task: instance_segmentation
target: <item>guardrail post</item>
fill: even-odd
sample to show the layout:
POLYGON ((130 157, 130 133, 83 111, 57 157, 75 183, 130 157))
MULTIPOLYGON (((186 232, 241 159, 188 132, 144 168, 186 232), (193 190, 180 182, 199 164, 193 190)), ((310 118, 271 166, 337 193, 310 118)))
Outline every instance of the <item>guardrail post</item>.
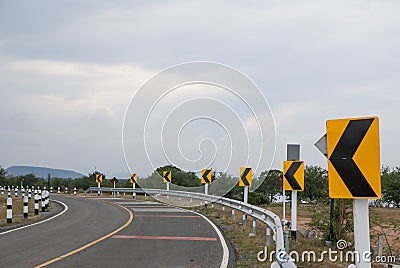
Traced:
POLYGON ((225 206, 222 205, 222 215, 225 216, 225 206))
POLYGON ((256 234, 256 220, 257 219, 253 218, 252 225, 252 233, 256 234))
POLYGON ((7 223, 12 223, 12 199, 10 193, 9 194, 7 200, 7 223))
POLYGON ((212 211, 214 211, 214 203, 212 201, 212 211))
POLYGON ((232 208, 232 221, 236 220, 235 219, 235 209, 232 208))
POLYGON ((247 218, 245 213, 242 213, 242 224, 244 228, 246 225, 246 218, 247 218))
POLYGON ((382 257, 383 247, 383 238, 384 237, 380 236, 378 238, 378 252, 377 256, 382 257))
POLYGON ((147 198, 147 194, 145 192, 144 196, 144 200, 148 199, 147 198))
POLYGON ((39 213, 39 198, 38 191, 36 190, 34 190, 34 200, 35 202, 34 207, 35 215, 38 215, 39 213))
POLYGON ((24 218, 28 218, 28 197, 26 196, 24 196, 23 201, 23 216, 24 218))
POLYGON ((271 230, 269 226, 267 224, 266 227, 266 245, 267 247, 271 245, 271 230))
POLYGON ((285 250, 289 255, 289 231, 285 231, 283 232, 284 236, 284 244, 285 250))

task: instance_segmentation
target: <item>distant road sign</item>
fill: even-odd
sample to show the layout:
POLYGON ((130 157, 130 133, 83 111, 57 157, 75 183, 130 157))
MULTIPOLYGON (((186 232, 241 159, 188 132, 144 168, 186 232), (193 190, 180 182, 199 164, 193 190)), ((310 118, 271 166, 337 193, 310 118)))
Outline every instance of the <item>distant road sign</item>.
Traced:
POLYGON ((355 118, 332 120, 326 121, 327 139, 328 171, 329 187, 329 196, 332 198, 342 198, 377 199, 381 198, 380 155, 379 132, 379 121, 378 117, 365 117, 361 118, 355 118))
POLYGON ((130 182, 131 184, 136 183, 137 183, 137 175, 133 173, 131 174, 130 175, 130 182))
POLYGON ((321 153, 326 157, 327 157, 327 143, 326 134, 325 134, 314 144, 321 153))
POLYGON ((164 183, 171 182, 172 182, 172 175, 171 173, 173 172, 169 171, 164 171, 163 174, 163 179, 164 183))
POLYGON ((283 171, 284 181, 283 186, 284 190, 301 191, 305 190, 304 189, 304 162, 302 161, 284 161, 283 164, 283 171))
POLYGON ((111 182, 116 184, 117 182, 118 184, 118 179, 115 177, 114 176, 111 180, 111 182))
POLYGON ((240 170, 239 186, 251 186, 252 182, 252 168, 250 167, 241 167, 240 170))
POLYGON ((103 175, 101 174, 96 174, 95 179, 96 179, 96 183, 102 183, 103 177, 103 175))
POLYGON ((212 169, 203 169, 202 172, 201 183, 206 184, 208 184, 212 182, 212 169))

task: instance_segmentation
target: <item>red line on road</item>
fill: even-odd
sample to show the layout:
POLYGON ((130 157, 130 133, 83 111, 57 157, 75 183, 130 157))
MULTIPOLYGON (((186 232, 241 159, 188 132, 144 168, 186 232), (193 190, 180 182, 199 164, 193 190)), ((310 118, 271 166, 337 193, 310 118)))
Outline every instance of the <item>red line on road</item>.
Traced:
POLYGON ((201 216, 191 215, 137 215, 136 213, 136 217, 141 217, 158 218, 201 218, 201 216))
POLYGON ((125 207, 132 208, 173 208, 175 207, 167 206, 147 206, 143 205, 145 206, 127 206, 125 207))
POLYGON ((110 238, 127 239, 136 239, 155 240, 175 240, 194 241, 217 241, 217 238, 207 237, 191 237, 171 236, 144 236, 124 235, 115 235, 110 238))

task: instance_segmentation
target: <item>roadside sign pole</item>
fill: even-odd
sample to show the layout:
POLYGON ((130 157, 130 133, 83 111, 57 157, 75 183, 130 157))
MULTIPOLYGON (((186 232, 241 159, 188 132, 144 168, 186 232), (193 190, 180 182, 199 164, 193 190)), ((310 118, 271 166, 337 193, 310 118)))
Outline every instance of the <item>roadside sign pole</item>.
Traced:
POLYGON ((248 198, 249 186, 245 186, 244 189, 244 201, 243 202, 247 204, 248 202, 248 198))
MULTIPOLYGON (((283 220, 284 224, 283 227, 285 230, 286 226, 286 203, 285 205, 286 197, 285 191, 282 187, 283 191, 282 189, 283 197, 283 220)), ((283 188, 283 184, 282 182, 282 186, 283 188)))
POLYGON ((135 183, 136 185, 135 181, 132 185, 133 185, 133 197, 135 200, 136 196, 135 189, 135 183))
POLYGON ((208 189, 209 185, 207 182, 205 185, 205 195, 208 195, 208 189))
POLYGON ((371 268, 371 260, 370 245, 369 222, 369 216, 368 199, 354 199, 353 204, 354 236, 355 250, 359 257, 359 262, 356 261, 356 268, 371 268))
MULTIPOLYGON (((292 190, 291 197, 291 237, 296 240, 297 234, 297 191, 292 190)), ((287 144, 287 160, 290 161, 295 160, 299 160, 300 158, 300 145, 298 144, 287 144)))
POLYGON ((292 191, 291 196, 291 200, 292 204, 291 209, 291 237, 296 240, 297 236, 297 191, 292 191))
POLYGON ((100 182, 98 182, 98 196, 100 196, 100 182))
MULTIPOLYGON (((167 187, 167 191, 170 191, 170 182, 165 183, 167 184, 166 187, 167 187)), ((169 195, 167 195, 167 199, 169 199, 169 195)))

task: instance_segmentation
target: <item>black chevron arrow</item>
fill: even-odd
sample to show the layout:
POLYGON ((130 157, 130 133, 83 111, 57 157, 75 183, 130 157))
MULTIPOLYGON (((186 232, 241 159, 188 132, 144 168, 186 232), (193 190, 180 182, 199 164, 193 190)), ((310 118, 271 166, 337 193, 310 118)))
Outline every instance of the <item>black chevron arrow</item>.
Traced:
POLYGON ((208 169, 206 170, 205 171, 202 175, 202 179, 207 183, 210 183, 210 180, 208 178, 208 174, 212 171, 208 169))
POLYGON ((250 172, 251 168, 245 168, 245 169, 241 175, 240 178, 245 186, 250 186, 250 184, 246 177, 247 177, 248 173, 250 172))
POLYGON ((164 178, 167 182, 171 182, 169 178, 170 172, 171 171, 167 171, 164 176, 164 178))
POLYGON ((354 161, 353 157, 371 125, 374 119, 350 120, 344 132, 340 138, 334 150, 329 159, 353 197, 377 197, 377 195, 372 188, 354 161))
POLYGON ((302 162, 293 162, 290 166, 289 168, 284 175, 284 176, 292 189, 295 190, 302 190, 301 186, 299 184, 295 178, 294 175, 299 168, 301 166, 302 162))

